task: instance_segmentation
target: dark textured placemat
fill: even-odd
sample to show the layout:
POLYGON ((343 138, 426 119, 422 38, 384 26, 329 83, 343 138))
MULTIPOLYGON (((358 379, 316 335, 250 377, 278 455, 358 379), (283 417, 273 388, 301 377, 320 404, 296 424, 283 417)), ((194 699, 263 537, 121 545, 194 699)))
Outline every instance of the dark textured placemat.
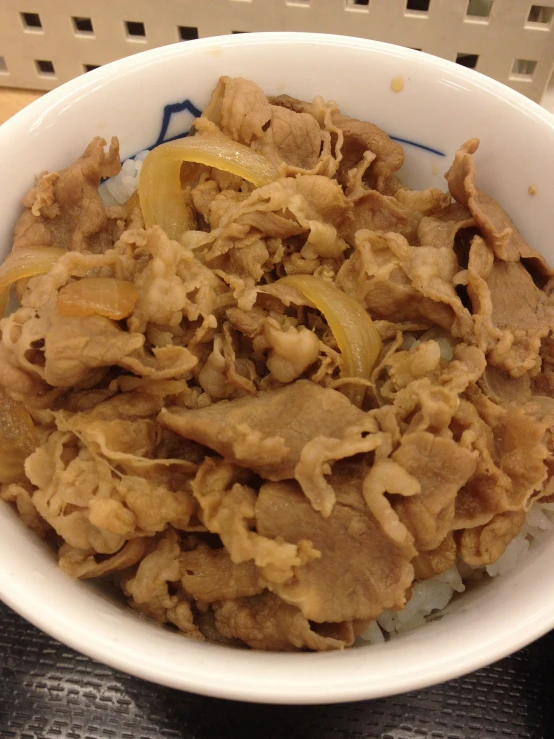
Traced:
POLYGON ((270 706, 231 702, 197 696, 157 686, 123 674, 76 653, 35 629, 0 602, 0 739, 162 739, 417 739, 554 739, 554 631, 539 641, 507 659, 463 678, 424 690, 386 699, 331 706, 270 706))

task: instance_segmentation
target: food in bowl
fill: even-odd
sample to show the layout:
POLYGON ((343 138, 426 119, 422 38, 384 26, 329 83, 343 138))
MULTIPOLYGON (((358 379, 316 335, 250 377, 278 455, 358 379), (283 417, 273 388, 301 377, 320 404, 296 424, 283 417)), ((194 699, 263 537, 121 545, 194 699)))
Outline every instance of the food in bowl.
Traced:
POLYGON ((159 146, 143 160, 137 193, 126 192, 121 204, 103 205, 99 182, 120 173, 117 139, 106 153, 103 140, 95 139, 78 161, 61 172, 42 175, 24 199, 25 210, 15 226, 13 251, 0 270, 0 287, 15 285, 20 306, 1 322, 0 366, 5 456, 1 497, 15 504, 23 521, 57 547, 60 567, 74 578, 115 578, 134 609, 191 637, 270 650, 327 650, 351 646, 359 634, 374 640, 400 628, 396 618, 428 581, 445 583, 451 592, 495 562, 526 528, 526 511, 549 510, 553 406, 551 268, 524 240, 502 208, 474 185, 476 139, 462 145, 447 176, 449 191, 405 189, 396 174, 403 164, 403 148, 373 124, 352 119, 319 97, 310 104, 284 95, 269 99, 252 81, 222 77, 190 137, 159 146))

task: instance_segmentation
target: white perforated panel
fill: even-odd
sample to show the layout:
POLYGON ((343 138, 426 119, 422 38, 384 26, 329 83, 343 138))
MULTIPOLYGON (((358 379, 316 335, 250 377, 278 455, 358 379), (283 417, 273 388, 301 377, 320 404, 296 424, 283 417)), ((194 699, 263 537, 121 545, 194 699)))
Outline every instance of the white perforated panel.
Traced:
POLYGON ((99 65, 147 49, 194 38, 240 32, 265 31, 306 31, 343 34, 386 41, 422 50, 469 66, 509 85, 535 100, 540 100, 549 81, 554 64, 554 0, 378 0, 0 0, 0 86, 50 89, 99 65))

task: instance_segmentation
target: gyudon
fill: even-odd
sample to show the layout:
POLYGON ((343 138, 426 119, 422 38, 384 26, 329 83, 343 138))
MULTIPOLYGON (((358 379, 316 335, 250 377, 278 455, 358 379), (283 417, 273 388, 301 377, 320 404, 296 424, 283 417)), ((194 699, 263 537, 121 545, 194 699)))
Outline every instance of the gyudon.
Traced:
POLYGON ((554 408, 553 272, 526 242, 503 209, 475 186, 475 139, 462 145, 447 176, 449 192, 406 189, 395 175, 403 163, 403 149, 375 125, 343 116, 335 103, 266 96, 252 81, 222 77, 190 137, 158 147, 143 160, 139 185, 105 206, 98 185, 122 193, 118 144, 95 139, 76 162, 62 171, 42 174, 27 194, 15 228, 12 252, 0 269, 4 302, 14 286, 19 306, 0 321, 1 496, 15 505, 23 521, 57 548, 60 568, 75 578, 115 578, 133 608, 192 637, 273 650, 347 648, 363 632, 382 638, 376 619, 386 630, 424 582, 454 582, 495 562, 523 528, 530 505, 551 497, 554 408))

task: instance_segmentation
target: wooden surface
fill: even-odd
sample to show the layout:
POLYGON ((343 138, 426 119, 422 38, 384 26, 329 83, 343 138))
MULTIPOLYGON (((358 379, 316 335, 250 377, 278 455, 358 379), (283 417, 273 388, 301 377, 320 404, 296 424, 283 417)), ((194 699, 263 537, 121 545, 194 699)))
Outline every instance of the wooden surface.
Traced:
POLYGON ((45 93, 39 91, 23 90, 11 88, 0 88, 0 124, 4 122, 21 109, 45 93))

